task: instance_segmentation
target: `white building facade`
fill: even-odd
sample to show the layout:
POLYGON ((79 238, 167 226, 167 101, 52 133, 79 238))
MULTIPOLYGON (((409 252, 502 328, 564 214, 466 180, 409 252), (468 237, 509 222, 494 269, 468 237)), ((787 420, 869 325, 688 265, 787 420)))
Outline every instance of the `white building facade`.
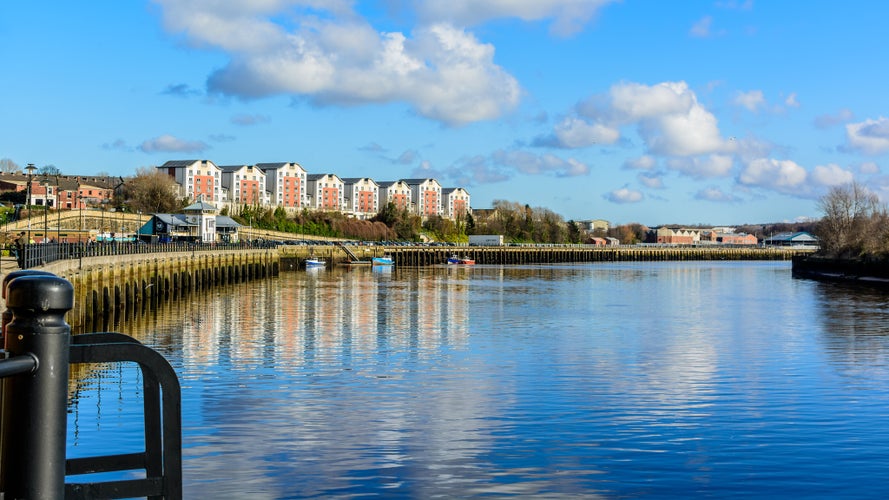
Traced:
POLYGON ((227 202, 221 180, 222 170, 210 160, 178 160, 167 162, 157 168, 174 179, 180 187, 180 195, 192 201, 202 200, 217 206, 224 206, 227 202))
POLYGON ((343 178, 345 210, 360 219, 367 219, 372 217, 378 213, 380 209, 379 196, 380 189, 378 184, 373 180, 369 178, 343 178))
POLYGON ((342 180, 334 174, 308 174, 307 180, 308 203, 310 207, 319 210, 342 211, 344 206, 344 184, 342 180))
POLYGON ((307 194, 307 172, 302 166, 294 162, 283 162, 279 163, 260 163, 256 165, 266 173, 266 188, 269 193, 269 202, 271 206, 284 208, 290 211, 298 210, 309 206, 307 194))

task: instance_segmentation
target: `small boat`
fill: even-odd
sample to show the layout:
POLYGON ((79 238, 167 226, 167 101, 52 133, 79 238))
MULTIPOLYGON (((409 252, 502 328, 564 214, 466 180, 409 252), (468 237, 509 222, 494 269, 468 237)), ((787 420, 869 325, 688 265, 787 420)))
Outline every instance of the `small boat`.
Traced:
POLYGON ((307 269, 312 268, 321 268, 326 266, 326 262, 322 259, 314 257, 310 257, 305 260, 305 265, 307 269))
POLYGON ((447 264, 452 265, 475 265, 475 260, 471 258, 465 257, 458 257, 457 255, 453 255, 447 259, 447 264))
POLYGON ((372 258, 372 266, 393 266, 394 262, 393 258, 387 255, 382 257, 376 257, 372 258))

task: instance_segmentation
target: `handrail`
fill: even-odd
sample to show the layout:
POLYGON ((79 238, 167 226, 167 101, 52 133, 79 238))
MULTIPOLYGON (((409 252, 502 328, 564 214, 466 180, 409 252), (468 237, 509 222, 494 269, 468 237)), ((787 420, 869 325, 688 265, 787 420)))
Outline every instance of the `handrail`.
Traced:
POLYGON ((5 349, 0 354, 0 383, 0 498, 67 498, 71 499, 140 497, 180 499, 182 495, 181 389, 175 371, 162 355, 126 335, 111 332, 91 333, 72 337, 64 316, 73 306, 73 286, 66 280, 46 272, 16 271, 7 276, 3 283, 8 310, 3 313, 3 340, 5 349), (139 452, 69 459, 65 458, 67 415, 67 387, 69 367, 73 363, 105 363, 110 362, 135 362, 141 368, 143 384, 144 450, 139 452), (129 470, 144 470, 145 478, 87 483, 65 483, 65 476, 129 470))

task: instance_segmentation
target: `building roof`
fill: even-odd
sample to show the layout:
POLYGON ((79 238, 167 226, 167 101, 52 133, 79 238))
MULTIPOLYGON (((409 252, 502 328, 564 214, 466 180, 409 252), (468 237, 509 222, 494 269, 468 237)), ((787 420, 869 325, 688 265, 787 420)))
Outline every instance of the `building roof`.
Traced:
POLYGON ((307 181, 316 181, 328 176, 331 176, 341 180, 336 174, 329 173, 327 174, 308 174, 306 177, 307 181))
POLYGON ((196 160, 171 160, 166 162, 158 168, 182 168, 187 167, 202 160, 196 160))
POLYGON ((439 182, 435 179, 431 178, 424 178, 420 179, 414 178, 416 179, 400 179, 404 182, 410 185, 417 185, 422 184, 429 181, 434 181, 437 183, 439 182))
POLYGON ((793 233, 787 232, 789 233, 780 233, 765 239, 768 241, 781 241, 804 242, 819 242, 818 238, 814 236, 807 232, 797 232, 793 233))
MULTIPOLYGON (((199 224, 192 223, 188 221, 185 214, 179 214, 160 213, 152 215, 162 222, 163 222, 173 231, 189 227, 195 227, 199 224)), ((243 226, 227 216, 215 216, 216 226, 218 228, 238 228, 243 226)))
POLYGON ((217 167, 226 172, 233 172, 244 168, 248 168, 252 167, 252 165, 248 165, 244 164, 246 165, 231 165, 219 166, 217 167))
POLYGON ((216 207, 201 200, 188 206, 183 209, 185 211, 216 211, 217 209, 216 207))

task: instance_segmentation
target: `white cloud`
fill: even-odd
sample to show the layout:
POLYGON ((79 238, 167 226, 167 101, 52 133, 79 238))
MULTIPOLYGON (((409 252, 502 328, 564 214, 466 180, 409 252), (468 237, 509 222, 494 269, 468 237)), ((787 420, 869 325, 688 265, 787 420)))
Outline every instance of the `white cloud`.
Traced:
POLYGON ((711 186, 700 190, 694 195, 695 199, 723 203, 732 203, 741 201, 739 198, 729 193, 724 192, 719 187, 711 186))
POLYGON ((786 97, 784 102, 787 107, 796 108, 800 106, 797 96, 796 92, 792 92, 786 97))
POLYGON ((215 0, 155 0, 162 5, 166 28, 197 46, 224 50, 231 61, 208 77, 209 90, 244 98, 255 98, 281 94, 303 95, 316 105, 356 105, 371 103, 406 102, 420 115, 452 125, 457 125, 496 118, 514 109, 520 99, 521 91, 517 80, 494 62, 494 47, 480 42, 471 34, 450 24, 441 23, 418 27, 409 37, 399 32, 380 33, 352 11, 347 2, 269 0, 258 2, 219 2, 215 0), (278 17, 286 19, 294 25, 277 24, 278 17))
POLYGON ((696 37, 704 38, 710 36, 711 32, 711 26, 713 21, 712 16, 705 16, 694 24, 690 30, 690 35, 696 37))
POLYGON ((652 156, 648 155, 644 155, 640 157, 633 159, 629 159, 623 163, 623 169, 638 170, 650 170, 654 168, 657 164, 657 160, 652 156))
POLYGON ((789 194, 802 194, 808 177, 807 171, 801 166, 790 160, 778 160, 767 158, 761 158, 749 162, 739 176, 738 180, 741 184, 753 187, 759 187, 789 194))
POLYGON ((733 103, 738 106, 745 108, 751 112, 756 113, 759 109, 765 105, 765 99, 762 91, 758 90, 753 90, 748 92, 738 92, 733 100, 733 103))
POLYGON ((477 25, 493 19, 504 18, 516 18, 526 21, 536 21, 552 19, 551 32, 559 35, 566 36, 579 32, 596 14, 602 7, 620 0, 516 0, 416 0, 415 3, 421 18, 427 21, 448 21, 461 26, 477 25))
POLYGON ((637 178, 641 184, 648 188, 653 189, 661 189, 665 188, 663 180, 663 174, 659 172, 640 172, 637 176, 637 178))
POLYGON ((209 145, 201 141, 189 141, 177 138, 171 135, 163 135, 152 139, 144 141, 139 147, 140 150, 146 153, 168 152, 185 153, 193 153, 202 152, 209 149, 209 145))
POLYGON ((622 83, 614 85, 606 95, 594 96, 578 106, 576 110, 579 116, 564 120, 554 133, 558 145, 562 147, 582 147, 590 145, 593 135, 607 143, 617 142, 620 127, 636 125, 639 135, 645 143, 649 153, 670 156, 689 156, 726 151, 732 148, 720 136, 715 116, 698 103, 695 93, 689 89, 685 82, 666 82, 650 86, 636 83, 622 83))
POLYGON ((698 179, 724 177, 730 175, 734 162, 731 156, 714 154, 706 157, 695 157, 679 158, 673 159, 668 162, 668 167, 685 175, 698 179))
POLYGON ((836 186, 851 183, 854 179, 854 175, 851 171, 846 170, 835 164, 830 164, 823 166, 816 166, 811 173, 811 181, 822 186, 836 186))
POLYGON ((873 162, 864 162, 859 166, 858 171, 863 174, 877 174, 881 172, 881 169, 877 163, 873 162))
POLYGON ((644 199, 644 195, 640 192, 636 190, 632 190, 626 187, 624 187, 612 191, 603 196, 605 199, 614 203, 623 204, 640 202, 644 199))
POLYGON ((640 135, 652 153, 676 156, 683 156, 712 153, 726 148, 724 142, 720 136, 715 116, 698 103, 695 93, 689 89, 685 82, 666 82, 652 86, 648 86, 632 83, 616 85, 611 89, 612 111, 619 122, 638 122, 640 135))
POLYGON ((492 158, 495 163, 529 175, 545 175, 550 174, 560 177, 571 177, 588 175, 590 171, 589 166, 572 158, 566 160, 550 154, 540 155, 526 151, 508 151, 500 150, 493 153, 492 158))
POLYGON ((881 117, 876 120, 868 119, 863 122, 847 124, 846 129, 847 140, 849 149, 873 155, 881 154, 889 151, 889 119, 881 117))
POLYGON ((620 132, 616 129, 604 125, 599 123, 590 123, 575 117, 569 117, 556 126, 554 133, 558 142, 562 147, 571 148, 578 148, 590 146, 594 144, 612 144, 618 141, 620 137, 620 132))

